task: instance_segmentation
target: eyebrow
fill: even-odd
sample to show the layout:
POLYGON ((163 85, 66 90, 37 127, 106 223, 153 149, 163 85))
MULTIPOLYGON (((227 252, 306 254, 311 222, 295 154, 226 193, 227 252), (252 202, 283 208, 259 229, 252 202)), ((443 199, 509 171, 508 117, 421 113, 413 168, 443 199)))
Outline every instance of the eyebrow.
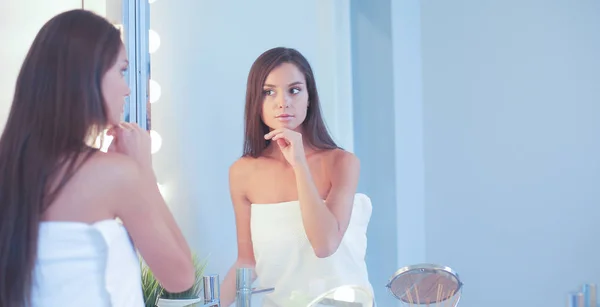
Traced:
MULTIPOLYGON (((296 82, 291 83, 287 86, 291 86, 303 84, 304 83, 300 81, 296 81, 296 82)), ((268 84, 264 84, 264 87, 277 87, 274 85, 268 84)))

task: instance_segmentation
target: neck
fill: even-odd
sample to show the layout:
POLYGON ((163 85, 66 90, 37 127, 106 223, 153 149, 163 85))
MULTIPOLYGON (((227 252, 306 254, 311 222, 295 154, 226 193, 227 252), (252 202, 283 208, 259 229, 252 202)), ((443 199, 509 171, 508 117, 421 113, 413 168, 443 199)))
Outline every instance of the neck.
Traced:
MULTIPOLYGON (((277 142, 271 142, 267 147, 264 152, 264 155, 269 157, 280 161, 285 162, 286 160, 283 154, 276 143, 277 142)), ((304 152, 306 157, 310 156, 319 150, 314 147, 305 139, 303 139, 303 144, 304 152)))

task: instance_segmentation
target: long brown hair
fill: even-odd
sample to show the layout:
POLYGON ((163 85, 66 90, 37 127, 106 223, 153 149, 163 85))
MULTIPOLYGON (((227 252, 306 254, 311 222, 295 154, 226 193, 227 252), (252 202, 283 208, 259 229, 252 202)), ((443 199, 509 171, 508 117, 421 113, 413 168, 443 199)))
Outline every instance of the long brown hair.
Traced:
POLYGON ((309 144, 316 148, 322 150, 339 148, 331 137, 327 129, 322 116, 316 83, 312 69, 306 58, 299 52, 293 48, 276 47, 261 54, 255 61, 250 70, 247 82, 245 113, 245 134, 243 156, 259 157, 270 142, 264 139, 264 135, 269 132, 269 127, 262 121, 262 108, 264 100, 264 94, 263 87, 267 77, 272 70, 284 63, 294 64, 305 76, 307 87, 309 103, 306 117, 303 123, 303 138, 307 140, 309 144))
POLYGON ((122 44, 119 31, 103 18, 85 10, 72 10, 57 15, 45 24, 35 38, 23 63, 17 79, 11 110, 0 141, 0 306, 13 307, 29 306, 33 282, 33 271, 36 261, 38 232, 42 214, 60 190, 77 170, 83 157, 88 158, 95 150, 88 146, 87 141, 96 137, 107 124, 107 114, 101 90, 102 77, 115 62, 122 44))

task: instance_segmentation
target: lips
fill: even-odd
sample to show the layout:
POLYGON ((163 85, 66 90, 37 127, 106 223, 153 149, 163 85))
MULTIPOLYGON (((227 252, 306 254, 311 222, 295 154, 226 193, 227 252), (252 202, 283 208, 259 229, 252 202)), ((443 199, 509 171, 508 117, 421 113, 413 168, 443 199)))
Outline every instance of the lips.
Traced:
POLYGON ((275 117, 278 118, 291 118, 295 116, 288 114, 281 114, 275 117))

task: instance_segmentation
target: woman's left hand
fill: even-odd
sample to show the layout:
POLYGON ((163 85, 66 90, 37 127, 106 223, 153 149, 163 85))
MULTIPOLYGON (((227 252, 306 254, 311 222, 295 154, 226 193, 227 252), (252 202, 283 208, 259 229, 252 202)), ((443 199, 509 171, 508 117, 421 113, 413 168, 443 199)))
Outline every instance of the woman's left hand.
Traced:
POLYGON ((277 143, 285 158, 292 167, 294 167, 306 162, 306 158, 304 150, 303 145, 302 135, 295 131, 289 129, 283 128, 273 130, 264 136, 266 140, 270 140, 277 143))

